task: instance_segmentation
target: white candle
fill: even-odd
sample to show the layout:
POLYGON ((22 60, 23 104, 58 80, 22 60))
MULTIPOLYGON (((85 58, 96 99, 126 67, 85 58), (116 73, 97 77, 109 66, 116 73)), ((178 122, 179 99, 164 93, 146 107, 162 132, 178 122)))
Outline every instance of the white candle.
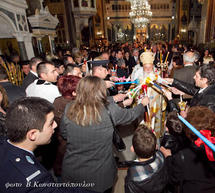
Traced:
POLYGON ((154 102, 153 111, 153 113, 156 113, 156 102, 154 102))
POLYGON ((155 120, 156 106, 156 102, 154 102, 153 109, 153 116, 151 122, 151 126, 152 130, 154 130, 155 124, 155 120))
POLYGON ((154 115, 151 121, 152 122, 151 124, 151 128, 154 132, 155 122, 155 117, 154 115))
POLYGON ((182 102, 182 95, 180 95, 180 102, 182 102))

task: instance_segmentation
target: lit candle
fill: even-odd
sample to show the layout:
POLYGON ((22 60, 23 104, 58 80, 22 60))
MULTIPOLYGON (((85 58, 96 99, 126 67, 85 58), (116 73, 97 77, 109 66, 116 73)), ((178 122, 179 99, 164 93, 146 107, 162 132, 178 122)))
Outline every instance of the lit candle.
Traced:
POLYGON ((156 113, 156 102, 154 102, 153 111, 153 113, 156 113))
POLYGON ((169 52, 168 52, 164 63, 166 63, 168 58, 169 52))

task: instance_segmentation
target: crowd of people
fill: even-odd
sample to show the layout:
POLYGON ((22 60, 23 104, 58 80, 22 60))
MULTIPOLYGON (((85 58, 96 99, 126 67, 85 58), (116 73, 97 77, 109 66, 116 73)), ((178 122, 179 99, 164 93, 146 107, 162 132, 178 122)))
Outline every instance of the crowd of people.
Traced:
POLYGON ((124 189, 126 193, 215 193, 215 153, 185 125, 179 119, 179 114, 192 125, 213 144, 215 144, 215 66, 213 54, 206 48, 202 53, 196 48, 183 45, 172 45, 165 43, 150 44, 127 43, 101 48, 98 52, 95 48, 87 49, 58 49, 55 56, 34 57, 27 61, 20 61, 19 55, 13 54, 9 60, 4 56, 0 56, 0 188, 5 192, 87 192, 110 193, 114 191, 118 169, 120 165, 114 152, 113 139, 117 128, 131 125, 135 127, 133 134, 131 151, 135 153, 136 159, 125 162, 123 167, 127 170, 124 189), (52 176, 48 171, 53 171, 52 176))

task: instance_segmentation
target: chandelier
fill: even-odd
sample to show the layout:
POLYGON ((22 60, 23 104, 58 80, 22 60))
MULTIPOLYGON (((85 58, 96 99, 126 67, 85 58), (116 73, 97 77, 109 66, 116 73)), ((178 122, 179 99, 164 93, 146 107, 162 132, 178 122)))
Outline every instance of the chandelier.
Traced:
POLYGON ((131 4, 131 12, 129 14, 131 21, 134 25, 137 28, 141 28, 146 27, 146 23, 147 25, 150 21, 151 16, 152 17, 151 7, 148 2, 148 0, 129 0, 131 4))

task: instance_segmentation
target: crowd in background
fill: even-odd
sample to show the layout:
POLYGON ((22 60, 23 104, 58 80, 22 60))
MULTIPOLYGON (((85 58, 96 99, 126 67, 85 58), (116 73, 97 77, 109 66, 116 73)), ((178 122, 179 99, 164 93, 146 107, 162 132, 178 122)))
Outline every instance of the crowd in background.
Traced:
POLYGON ((11 57, 0 55, 0 134, 1 140, 8 139, 7 130, 5 119, 8 107, 15 101, 23 97, 39 97, 45 99, 54 105, 55 120, 58 126, 55 130, 50 144, 35 149, 35 155, 47 170, 53 169, 57 182, 76 182, 85 181, 95 183, 94 187, 88 189, 97 192, 113 192, 117 173, 117 163, 113 153, 112 144, 113 134, 115 126, 132 124, 136 119, 136 128, 134 132, 131 149, 136 153, 137 161, 130 160, 125 167, 129 169, 125 181, 125 193, 144 192, 157 193, 162 192, 179 193, 204 193, 215 192, 215 160, 214 153, 203 144, 178 118, 177 113, 186 119, 214 143, 215 131, 215 72, 214 61, 215 53, 211 53, 209 49, 201 50, 195 47, 178 44, 174 45, 163 43, 149 44, 125 43, 99 48, 63 49, 57 48, 54 56, 46 55, 42 57, 34 57, 27 61, 21 61, 18 54, 11 54, 11 57), (153 56, 153 67, 151 71, 155 72, 159 71, 161 77, 165 79, 171 89, 166 89, 162 92, 167 102, 164 131, 160 139, 154 134, 152 129, 146 125, 138 125, 144 117, 151 97, 144 96, 139 104, 133 107, 134 99, 126 94, 132 84, 115 85, 116 82, 134 81, 140 69, 146 72, 146 66, 140 57, 144 52, 150 52, 153 56), (179 105, 182 96, 188 108, 182 110, 179 105))

